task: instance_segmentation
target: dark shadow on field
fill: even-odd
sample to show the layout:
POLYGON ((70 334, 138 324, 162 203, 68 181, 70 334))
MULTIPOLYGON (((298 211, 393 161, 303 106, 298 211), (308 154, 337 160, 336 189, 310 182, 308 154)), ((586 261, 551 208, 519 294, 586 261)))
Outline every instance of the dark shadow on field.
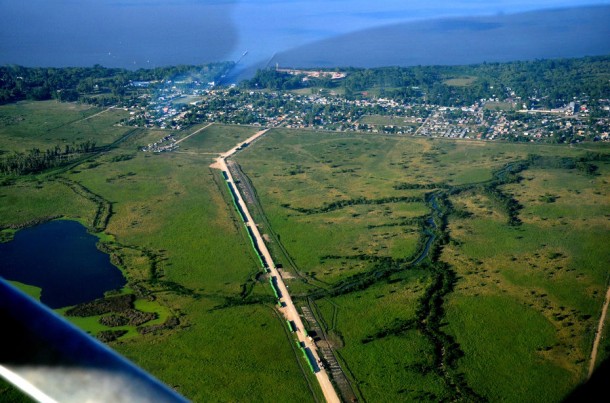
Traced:
POLYGON ((594 372, 591 378, 586 382, 577 387, 564 401, 564 403, 597 402, 608 402, 608 384, 610 381, 610 359, 605 359, 594 372))

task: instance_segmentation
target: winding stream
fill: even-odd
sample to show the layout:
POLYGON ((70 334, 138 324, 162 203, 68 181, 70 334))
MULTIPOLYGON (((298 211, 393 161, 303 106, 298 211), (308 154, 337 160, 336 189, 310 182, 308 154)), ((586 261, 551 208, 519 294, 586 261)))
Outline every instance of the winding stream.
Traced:
POLYGON ((433 217, 434 213, 440 211, 436 199, 436 195, 432 193, 426 196, 426 202, 432 207, 432 211, 430 217, 426 221, 426 227, 423 232, 428 236, 428 238, 422 251, 420 254, 411 264, 414 265, 418 264, 425 259, 428 255, 431 247, 437 236, 430 230, 435 230, 437 227, 433 217))

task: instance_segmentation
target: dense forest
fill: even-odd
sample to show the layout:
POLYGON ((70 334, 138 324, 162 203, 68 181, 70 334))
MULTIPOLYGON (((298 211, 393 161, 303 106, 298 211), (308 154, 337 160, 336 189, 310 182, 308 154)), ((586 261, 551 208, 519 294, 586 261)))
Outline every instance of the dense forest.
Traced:
POLYGON ((0 66, 0 104, 4 104, 24 100, 41 100, 56 99, 69 102, 78 100, 95 104, 114 104, 122 97, 129 95, 129 84, 135 82, 162 82, 169 79, 186 75, 193 75, 200 80, 213 81, 228 71, 233 65, 232 61, 198 66, 189 66, 185 65, 147 69, 131 70, 112 68, 107 68, 97 65, 90 67, 51 68, 31 68, 19 66, 0 66))
POLYGON ((360 97, 362 92, 374 90, 381 96, 407 102, 427 102, 440 105, 455 106, 469 105, 480 99, 496 98, 503 99, 520 97, 527 106, 537 105, 550 108, 562 106, 575 98, 592 102, 602 99, 610 98, 610 56, 573 59, 561 59, 526 61, 503 63, 487 63, 463 66, 435 66, 389 67, 369 69, 344 68, 338 70, 348 73, 344 80, 333 80, 326 78, 303 81, 301 77, 273 70, 259 70, 255 77, 242 83, 243 88, 265 88, 275 90, 288 90, 307 87, 342 88, 348 98, 360 97))
MULTIPOLYGON (((594 104, 597 100, 610 98, 610 56, 526 61, 503 63, 487 63, 463 66, 434 66, 388 67, 369 69, 345 68, 339 70, 348 73, 346 78, 337 81, 326 78, 310 78, 303 81, 303 76, 293 75, 273 69, 259 70, 253 78, 242 82, 240 87, 249 89, 292 90, 302 88, 341 88, 348 99, 358 98, 371 91, 376 95, 404 102, 426 102, 439 105, 456 106, 470 105, 480 99, 498 98, 503 99, 520 97, 526 107, 537 106, 549 108, 562 106, 575 98, 594 104)), ((201 81, 216 81, 234 66, 232 62, 226 62, 197 66, 176 66, 134 70, 107 68, 98 65, 88 68, 30 68, 18 66, 0 66, 0 104, 24 100, 38 100, 57 99, 61 101, 79 101, 102 105, 116 104, 118 100, 131 95, 129 84, 135 82, 161 83, 172 78, 194 74, 201 81)))

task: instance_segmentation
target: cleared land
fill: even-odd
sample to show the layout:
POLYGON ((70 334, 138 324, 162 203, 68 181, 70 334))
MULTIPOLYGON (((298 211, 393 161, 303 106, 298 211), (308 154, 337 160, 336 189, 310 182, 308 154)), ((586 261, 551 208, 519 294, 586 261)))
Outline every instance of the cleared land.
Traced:
POLYGON ((472 85, 477 79, 477 77, 466 76, 464 77, 460 77, 450 78, 443 81, 443 83, 449 86, 460 87, 464 87, 472 85))
POLYGON ((409 126, 415 128, 419 126, 421 122, 418 123, 414 118, 410 117, 389 116, 379 115, 366 115, 359 119, 359 123, 367 124, 375 126, 386 126, 384 125, 402 127, 409 126))

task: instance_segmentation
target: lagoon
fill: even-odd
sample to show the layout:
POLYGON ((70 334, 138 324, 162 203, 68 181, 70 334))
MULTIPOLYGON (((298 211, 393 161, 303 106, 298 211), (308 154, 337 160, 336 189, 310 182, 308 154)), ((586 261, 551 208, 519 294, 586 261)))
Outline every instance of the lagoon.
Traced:
POLYGON ((127 282, 119 269, 110 263, 110 256, 96 249, 98 238, 88 233, 83 225, 75 221, 57 220, 21 230, 16 233, 12 241, 0 244, 0 276, 6 279, 36 286, 42 289, 41 302, 54 309, 90 301, 104 296, 104 292, 122 288, 127 282))

